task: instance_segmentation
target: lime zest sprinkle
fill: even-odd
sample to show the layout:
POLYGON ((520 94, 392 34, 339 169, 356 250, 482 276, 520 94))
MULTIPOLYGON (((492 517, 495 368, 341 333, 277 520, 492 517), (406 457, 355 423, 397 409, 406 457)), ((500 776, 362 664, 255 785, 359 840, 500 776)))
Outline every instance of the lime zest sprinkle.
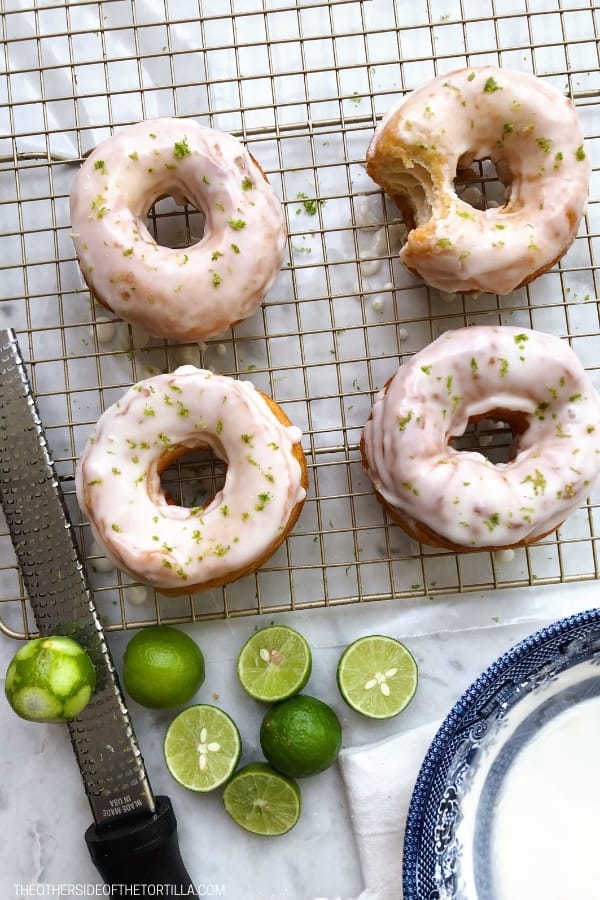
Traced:
POLYGON ((174 156, 178 159, 183 159, 186 157, 191 155, 191 151, 187 142, 187 136, 184 136, 182 140, 174 143, 174 147, 173 152, 174 156))
POLYGON ((470 363, 470 367, 472 372, 477 372, 478 370, 478 365, 477 361, 474 356, 473 358, 472 356, 470 363))
POLYGON ((137 151, 133 151, 132 153, 128 154, 128 157, 134 161, 136 161, 139 159, 139 155, 137 151))
POLYGON ((413 418, 413 412, 411 409, 407 414, 403 416, 397 415, 396 420, 397 418, 398 431, 405 431, 407 426, 413 418))
POLYGON ((547 485, 547 481, 540 470, 536 468, 534 471, 534 475, 529 474, 523 479, 521 483, 531 483, 533 487, 534 493, 537 497, 540 493, 544 495, 547 485))
POLYGON ((499 513, 494 513, 484 520, 484 523, 491 533, 500 523, 500 517, 499 513))
POLYGON ((262 511, 268 503, 272 498, 272 496, 269 492, 265 492, 258 495, 258 501, 254 504, 254 509, 258 512, 262 511))
POLYGON ((227 222, 230 227, 235 230, 239 230, 243 229, 246 225, 245 220, 240 218, 236 219, 229 217, 227 222))
POLYGON ((575 157, 577 161, 583 161, 586 157, 585 150, 584 152, 583 144, 581 144, 577 149, 575 152, 575 157))
POLYGON ((102 219, 106 214, 109 210, 105 204, 107 199, 102 195, 98 194, 92 202, 91 205, 91 209, 95 212, 98 219, 102 219))
POLYGON ((101 172, 101 174, 106 175, 107 173, 104 160, 97 160, 94 164, 94 169, 101 172))
POLYGON ((498 84, 494 78, 490 76, 486 81, 482 90, 482 92, 487 93, 492 93, 503 88, 498 84))

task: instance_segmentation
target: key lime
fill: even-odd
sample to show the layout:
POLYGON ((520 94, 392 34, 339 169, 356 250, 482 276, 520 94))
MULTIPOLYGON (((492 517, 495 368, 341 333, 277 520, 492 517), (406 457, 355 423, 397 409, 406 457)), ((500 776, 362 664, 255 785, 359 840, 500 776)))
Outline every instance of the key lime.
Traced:
POLYGON ((177 707, 190 701, 204 681, 204 660, 201 650, 190 636, 173 627, 159 625, 142 629, 129 642, 125 650, 123 662, 123 682, 126 690, 135 701, 146 707, 160 709, 177 707))
POLYGON ((337 682, 342 697, 352 709, 369 717, 379 719, 390 718, 400 713, 409 703, 415 694, 418 678, 417 664, 409 651, 400 641, 387 636, 373 635, 359 638, 347 647, 339 661, 337 671, 337 682))
POLYGON ((255 699, 265 702, 276 702, 287 698, 299 692, 306 684, 310 676, 312 663, 310 647, 304 637, 292 628, 282 625, 273 625, 261 629, 250 636, 242 648, 237 661, 237 669, 239 680, 246 691, 255 699))
POLYGON ((278 771, 292 778, 301 778, 320 772, 332 765, 341 749, 342 737, 341 723, 333 709, 317 698, 300 694, 275 705, 264 716, 260 730, 260 744, 266 759, 278 771))
POLYGON ((38 722, 63 722, 77 717, 87 705, 95 689, 96 679, 94 666, 86 650, 72 638, 61 636, 48 636, 34 639, 23 645, 16 653, 8 667, 5 680, 5 694, 13 710, 23 719, 38 722))
POLYGON ((169 771, 178 783, 191 790, 202 792, 211 791, 226 782, 235 770, 241 751, 241 739, 236 725, 224 711, 211 705, 197 704, 182 710, 171 722, 166 733, 164 743, 164 756, 169 771))
POLYGON ((233 776, 224 789, 223 798, 225 808, 234 821, 246 830, 255 834, 273 836, 287 833, 297 822, 301 812, 301 796, 299 788, 295 781, 282 775, 265 763, 251 763, 241 769, 233 776))

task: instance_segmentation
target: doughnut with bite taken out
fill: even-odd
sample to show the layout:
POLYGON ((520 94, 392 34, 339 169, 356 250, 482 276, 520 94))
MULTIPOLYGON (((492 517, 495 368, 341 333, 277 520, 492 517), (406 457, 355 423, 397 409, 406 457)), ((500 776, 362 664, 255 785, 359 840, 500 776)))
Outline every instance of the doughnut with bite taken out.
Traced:
POLYGON ((553 266, 573 242, 587 203, 591 165, 584 146, 582 128, 572 102, 549 83, 530 74, 487 66, 461 69, 439 77, 410 94, 387 112, 374 134, 367 153, 367 172, 400 207, 410 232, 399 256, 409 270, 437 289, 447 292, 506 294, 527 283, 553 266), (458 197, 453 183, 459 170, 468 168, 474 160, 492 159, 501 178, 507 182, 507 199, 503 206, 479 211, 458 197))

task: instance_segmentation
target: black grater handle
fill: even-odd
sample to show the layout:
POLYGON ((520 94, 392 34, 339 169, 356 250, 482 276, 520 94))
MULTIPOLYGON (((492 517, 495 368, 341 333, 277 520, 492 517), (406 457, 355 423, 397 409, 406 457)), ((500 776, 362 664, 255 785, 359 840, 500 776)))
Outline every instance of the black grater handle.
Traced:
POLYGON ((90 826, 84 835, 93 862, 107 885, 112 886, 111 897, 131 897, 133 887, 150 885, 173 889, 164 896, 197 897, 197 891, 183 863, 179 850, 176 819, 169 798, 165 796, 156 796, 156 813, 149 816, 125 818, 101 828, 96 825, 90 826))

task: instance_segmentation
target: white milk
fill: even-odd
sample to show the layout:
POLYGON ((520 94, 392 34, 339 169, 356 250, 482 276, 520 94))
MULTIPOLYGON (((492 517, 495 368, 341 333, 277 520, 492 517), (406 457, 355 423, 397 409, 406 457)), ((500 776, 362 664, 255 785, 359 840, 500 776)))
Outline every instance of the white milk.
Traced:
POLYGON ((582 702, 560 714, 540 731, 539 735, 520 752, 506 777, 499 796, 492 834, 492 868, 497 900, 587 900, 600 895, 598 868, 598 847, 600 804, 600 696, 582 702))

